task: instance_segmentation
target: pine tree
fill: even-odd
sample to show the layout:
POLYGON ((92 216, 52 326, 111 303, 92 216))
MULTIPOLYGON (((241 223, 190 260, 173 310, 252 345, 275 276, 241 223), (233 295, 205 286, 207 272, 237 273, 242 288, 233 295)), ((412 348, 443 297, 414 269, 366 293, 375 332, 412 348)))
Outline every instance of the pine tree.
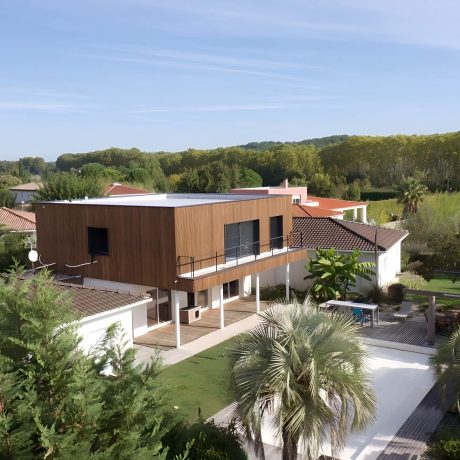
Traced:
POLYGON ((0 459, 80 459, 92 457, 98 459, 164 459, 166 454, 162 448, 161 439, 164 434, 164 415, 158 384, 159 363, 155 361, 145 369, 134 365, 134 350, 126 348, 120 340, 117 326, 110 328, 99 346, 88 356, 79 347, 78 322, 70 307, 69 299, 53 285, 48 274, 43 273, 25 281, 20 278, 20 273, 10 272, 6 280, 0 280, 0 459))

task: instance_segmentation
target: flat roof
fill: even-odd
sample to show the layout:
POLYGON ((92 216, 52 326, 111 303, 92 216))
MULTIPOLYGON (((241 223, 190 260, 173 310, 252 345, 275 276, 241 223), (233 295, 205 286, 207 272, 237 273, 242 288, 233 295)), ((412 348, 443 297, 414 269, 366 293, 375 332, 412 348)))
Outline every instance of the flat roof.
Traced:
POLYGON ((144 194, 124 196, 112 196, 108 197, 57 201, 50 202, 52 203, 63 203, 74 204, 97 205, 134 206, 153 207, 184 207, 204 205, 231 202, 248 201, 256 199, 270 199, 277 196, 263 195, 247 195, 208 193, 166 193, 162 194, 144 194))

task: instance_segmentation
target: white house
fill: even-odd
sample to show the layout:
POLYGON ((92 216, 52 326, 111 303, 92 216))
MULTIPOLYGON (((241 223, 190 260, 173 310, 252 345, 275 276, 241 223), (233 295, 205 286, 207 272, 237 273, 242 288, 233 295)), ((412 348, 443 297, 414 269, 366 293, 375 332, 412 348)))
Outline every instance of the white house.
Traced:
POLYGON ((127 346, 132 347, 134 338, 145 333, 148 327, 147 322, 146 310, 152 302, 152 297, 144 295, 105 289, 90 288, 79 285, 60 282, 56 282, 55 286, 69 295, 74 309, 80 317, 78 332, 82 339, 81 348, 87 352, 97 345, 109 326, 115 323, 119 323, 127 346))
MULTIPOLYGON (((308 258, 314 258, 316 249, 326 249, 333 248, 340 253, 349 253, 356 249, 361 252, 360 261, 372 261, 377 265, 374 269, 376 275, 371 282, 359 278, 356 287, 358 291, 365 293, 377 282, 380 287, 388 283, 401 271, 401 243, 408 235, 408 231, 390 229, 371 225, 328 218, 293 217, 293 232, 301 241, 302 247, 308 248, 308 258)), ((302 291, 308 289, 313 281, 303 279, 308 274, 305 268, 307 259, 290 264, 290 285, 294 288, 302 291)), ((284 283, 284 274, 275 269, 262 273, 260 281, 262 287, 284 283)))

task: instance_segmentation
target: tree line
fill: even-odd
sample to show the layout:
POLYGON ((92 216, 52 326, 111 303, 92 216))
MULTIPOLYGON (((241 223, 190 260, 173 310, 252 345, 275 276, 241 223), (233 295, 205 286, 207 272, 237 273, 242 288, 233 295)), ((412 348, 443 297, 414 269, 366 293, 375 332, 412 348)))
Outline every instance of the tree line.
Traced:
POLYGON ((240 146, 203 150, 189 149, 178 153, 162 152, 143 152, 135 148, 129 149, 111 148, 104 150, 76 154, 66 153, 59 156, 55 163, 46 163, 41 157, 26 157, 16 162, 0 162, 0 189, 5 189, 19 181, 24 182, 35 175, 40 176, 46 181, 53 174, 66 173, 106 183, 117 181, 141 185, 148 190, 187 192, 226 192, 231 188, 276 185, 287 177, 293 185, 307 185, 312 194, 353 199, 360 199, 363 192, 369 195, 376 189, 394 193, 399 184, 408 177, 414 177, 433 191, 451 191, 460 189, 460 132, 425 135, 369 136, 335 136, 288 143, 266 142, 252 143, 240 146))

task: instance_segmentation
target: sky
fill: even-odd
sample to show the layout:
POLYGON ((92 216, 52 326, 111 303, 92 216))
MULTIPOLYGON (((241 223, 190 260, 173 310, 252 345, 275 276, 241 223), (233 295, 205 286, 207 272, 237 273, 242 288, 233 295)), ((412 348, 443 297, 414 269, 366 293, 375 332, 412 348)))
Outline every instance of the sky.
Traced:
POLYGON ((189 148, 212 148, 268 140, 293 141, 336 134, 420 134, 460 130, 460 3, 456 0, 79 0, 2 0, 0 11, 0 160, 16 159, 22 156, 41 156, 52 162, 61 153, 92 151, 113 146, 151 151, 177 151, 189 148))

